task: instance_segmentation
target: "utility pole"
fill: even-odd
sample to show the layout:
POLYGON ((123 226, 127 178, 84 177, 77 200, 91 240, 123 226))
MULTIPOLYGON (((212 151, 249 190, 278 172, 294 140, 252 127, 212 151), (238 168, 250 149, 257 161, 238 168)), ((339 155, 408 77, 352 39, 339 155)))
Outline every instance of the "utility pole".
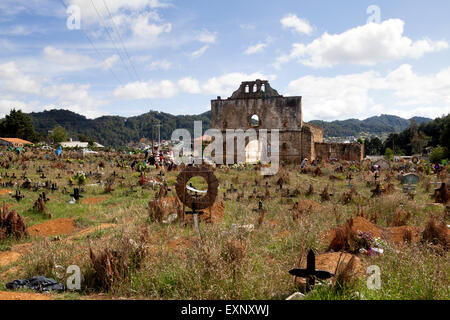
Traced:
POLYGON ((154 153, 154 118, 152 114, 152 122, 151 120, 152 124, 152 156, 154 153))
POLYGON ((160 123, 160 122, 156 125, 158 129, 158 155, 160 151, 160 147, 161 149, 160 145, 161 141, 160 136, 160 129, 162 125, 160 123))

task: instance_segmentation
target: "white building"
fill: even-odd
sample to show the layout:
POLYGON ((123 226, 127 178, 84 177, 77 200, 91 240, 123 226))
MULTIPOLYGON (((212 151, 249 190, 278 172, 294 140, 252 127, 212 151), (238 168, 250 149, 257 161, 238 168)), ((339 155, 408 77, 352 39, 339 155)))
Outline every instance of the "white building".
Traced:
MULTIPOLYGON (((88 148, 88 142, 72 141, 72 139, 69 140, 71 141, 65 142, 61 142, 60 144, 62 148, 88 148)), ((94 147, 97 148, 104 148, 104 146, 95 142, 94 143, 94 147)))

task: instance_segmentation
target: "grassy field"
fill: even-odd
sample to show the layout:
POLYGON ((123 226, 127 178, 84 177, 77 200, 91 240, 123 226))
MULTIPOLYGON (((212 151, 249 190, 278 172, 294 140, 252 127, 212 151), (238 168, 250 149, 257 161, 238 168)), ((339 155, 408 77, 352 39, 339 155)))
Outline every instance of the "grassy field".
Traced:
MULTIPOLYGON (((200 222, 201 238, 191 223, 184 227, 177 223, 168 224, 151 221, 147 207, 160 188, 142 187, 138 185, 140 173, 116 166, 113 156, 87 158, 82 164, 75 159, 71 164, 64 160, 45 160, 44 154, 27 154, 31 159, 25 162, 27 175, 33 183, 48 180, 58 183, 59 191, 20 189, 25 196, 19 203, 5 191, 0 194, 0 202, 5 202, 25 219, 27 227, 36 226, 63 218, 73 219, 73 228, 65 228, 62 235, 55 222, 55 230, 43 235, 34 234, 19 240, 11 238, 0 240, 0 291, 6 291, 5 284, 11 280, 41 275, 64 281, 68 276, 64 271, 69 265, 79 265, 83 278, 81 290, 51 295, 54 299, 102 299, 117 298, 142 299, 285 299, 298 290, 296 283, 288 271, 297 266, 311 248, 319 254, 326 251, 329 241, 322 236, 326 231, 342 225, 357 212, 357 206, 363 207, 367 215, 378 215, 377 226, 390 228, 396 210, 400 207, 411 215, 406 224, 423 230, 431 216, 449 225, 443 205, 433 203, 423 181, 432 180, 435 176, 422 174, 414 201, 403 193, 400 182, 393 176, 394 192, 372 199, 368 181, 373 181, 372 174, 362 166, 360 170, 354 168, 352 181, 359 193, 347 206, 342 203, 342 194, 349 191, 345 177, 348 168, 342 173, 334 173, 335 163, 321 166, 322 176, 314 177, 310 174, 302 174, 299 167, 285 166, 276 177, 263 178, 252 166, 245 168, 221 168, 214 171, 221 185, 217 203, 223 203, 224 209, 218 211, 212 223, 200 222), (98 178, 88 177, 83 186, 83 199, 70 205, 71 195, 61 193, 64 185, 71 194, 74 188, 68 186, 69 178, 78 172, 101 172, 103 183, 114 171, 117 176, 111 193, 105 193, 105 186, 96 185, 98 178), (115 277, 107 277, 98 272, 102 252, 110 252, 117 266, 115 277), (265 217, 259 226, 258 199, 248 199, 256 187, 257 194, 264 195, 267 180, 271 197, 263 201, 265 217), (52 217, 32 209, 34 202, 42 191, 47 192, 46 210, 52 217), (306 206, 298 220, 294 221, 291 209, 296 201, 306 206), (232 225, 254 225, 253 231, 232 232, 232 225), (320 194, 327 184, 333 195, 329 201, 322 201, 320 194), (291 198, 281 197, 287 188, 300 191, 299 195, 291 198), (226 194, 226 202, 222 198, 231 183, 239 192, 226 194), (282 191, 276 183, 281 176, 285 181, 282 191), (42 167, 47 179, 41 179, 37 168, 42 167), (305 194, 312 183, 315 193, 309 196, 305 194), (90 259, 90 247, 98 259, 90 259), (15 258, 2 263, 1 256, 15 258), (244 191, 244 197, 238 202, 238 194, 244 191), (58 163, 66 169, 51 168, 58 163), (101 160, 106 168, 97 168, 101 160), (255 179, 259 181, 259 186, 255 187, 255 179), (330 181, 330 174, 337 178, 330 181)), ((342 284, 320 285, 306 295, 306 299, 450 299, 450 261, 448 252, 426 243, 393 243, 386 240, 384 254, 377 256, 358 255, 364 269, 371 265, 378 265, 381 271, 381 290, 369 290, 366 283, 367 275, 363 274, 342 284)), ((15 155, 9 170, 1 169, 3 182, 10 181, 3 173, 22 175, 22 165, 15 155)), ((173 171, 164 175, 170 189, 168 197, 176 197, 174 183, 179 172, 173 171)), ((159 170, 151 169, 145 173, 147 180, 158 177, 159 170)), ((205 183, 198 179, 193 182, 194 187, 205 189, 205 183)), ((15 191, 15 187, 5 187, 0 190, 15 191)), ((387 173, 383 172, 379 180, 384 180, 387 173)))

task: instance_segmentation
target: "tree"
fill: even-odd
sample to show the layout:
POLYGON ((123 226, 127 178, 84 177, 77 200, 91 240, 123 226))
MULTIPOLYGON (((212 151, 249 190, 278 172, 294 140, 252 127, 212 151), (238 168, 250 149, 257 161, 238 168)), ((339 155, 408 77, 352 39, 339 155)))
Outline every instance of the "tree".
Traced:
POLYGON ((421 154, 426 146, 427 146, 429 141, 430 141, 430 138, 423 134, 423 132, 419 131, 415 133, 414 133, 411 139, 411 150, 412 154, 421 154))
POLYGON ((394 158, 394 153, 392 149, 388 148, 386 148, 385 153, 385 157, 388 161, 392 161, 394 158))
POLYGON ((441 161, 445 159, 446 151, 444 147, 439 146, 435 148, 434 148, 430 156, 430 162, 435 163, 441 163, 441 161))
POLYGON ((37 138, 31 118, 20 110, 12 109, 9 115, 6 115, 5 120, 0 123, 0 130, 1 136, 6 137, 20 138, 26 140, 33 142, 37 142, 37 138))
POLYGON ((53 130, 51 137, 53 139, 54 143, 58 143, 69 140, 68 139, 68 135, 65 129, 62 127, 58 125, 53 130))
POLYGON ((81 142, 89 142, 90 138, 83 134, 79 134, 78 136, 78 140, 81 142))
POLYGON ((450 158, 450 119, 448 119, 443 130, 441 134, 440 139, 441 144, 445 150, 445 156, 446 158, 450 158))
POLYGON ((381 155, 383 151, 383 144, 381 140, 377 137, 374 138, 366 140, 364 145, 365 149, 365 154, 370 156, 377 155, 381 155))

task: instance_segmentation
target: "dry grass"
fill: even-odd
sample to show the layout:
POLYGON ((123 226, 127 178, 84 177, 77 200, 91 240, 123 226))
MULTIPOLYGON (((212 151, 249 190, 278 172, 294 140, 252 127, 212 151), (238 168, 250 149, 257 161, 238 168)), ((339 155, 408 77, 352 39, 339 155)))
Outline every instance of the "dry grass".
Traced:
MULTIPOLYGON (((69 196, 58 192, 54 193, 47 205, 56 218, 69 217, 76 219, 80 229, 113 222, 118 228, 91 233, 88 241, 85 235, 73 238, 64 236, 56 241, 34 237, 27 240, 32 246, 19 262, 11 266, 22 269, 3 281, 41 274, 60 280, 57 266, 79 265, 83 275, 82 292, 73 294, 85 295, 102 291, 113 297, 164 299, 284 299, 297 289, 288 271, 297 265, 299 256, 305 256, 311 247, 322 253, 327 249, 338 251, 354 251, 358 244, 349 219, 359 214, 370 220, 375 219, 382 228, 393 224, 406 224, 424 229, 431 213, 442 215, 443 205, 429 206, 429 195, 419 189, 416 198, 413 202, 397 188, 389 194, 370 200, 370 188, 365 185, 365 173, 354 172, 352 181, 358 194, 344 205, 342 201, 343 194, 349 192, 346 181, 334 180, 335 196, 321 203, 321 196, 314 190, 322 190, 330 183, 329 176, 335 169, 330 165, 321 168, 323 177, 316 176, 313 170, 301 175, 299 167, 285 167, 279 175, 263 179, 251 168, 238 171, 226 168, 217 169, 215 173, 222 185, 225 181, 232 182, 239 192, 228 195, 223 216, 212 223, 200 222, 201 241, 192 225, 166 224, 161 223, 168 211, 162 207, 159 214, 151 214, 148 208, 149 202, 156 198, 158 190, 139 187, 140 174, 113 166, 104 159, 104 176, 109 176, 114 171, 125 176, 123 186, 117 185, 106 202, 87 206, 80 204, 68 205, 69 196), (304 191, 294 196, 291 204, 282 198, 276 183, 281 178, 286 182, 283 189, 299 185, 304 191), (333 244, 323 243, 319 235, 324 231, 348 221, 337 233, 333 244), (264 196, 264 215, 261 220, 260 212, 255 212, 259 199, 255 196, 264 196), (259 181, 254 198, 247 200, 247 196, 253 191, 255 178, 259 181), (249 231, 239 227, 250 224, 259 227, 249 231), (134 184, 136 192, 131 195, 125 191, 134 184), (406 214, 395 214, 401 203, 406 214), (269 183, 270 197, 266 194, 265 181, 269 183), (232 224, 237 224, 237 233, 232 233, 232 224), (247 194, 238 201, 238 195, 243 192, 247 194), (309 185, 312 190, 305 195, 309 185)), ((319 287, 308 295, 308 299, 353 299, 355 290, 361 293, 368 299, 448 299, 450 265, 447 250, 436 251, 430 243, 411 244, 398 248, 388 242, 385 254, 377 257, 360 257, 364 265, 379 265, 382 272, 382 291, 371 291, 367 289, 364 278, 352 279, 350 270, 353 262, 339 266, 333 287, 319 287)), ((45 218, 27 211, 35 198, 31 190, 26 190, 27 196, 15 209, 24 215, 30 225, 39 223, 45 218)), ((85 198, 103 194, 103 187, 86 187, 85 198)), ((178 174, 174 172, 166 172, 168 187, 172 189, 178 174)), ((19 241, 10 239, 0 245, 14 247, 19 241)), ((86 165, 84 171, 97 171, 97 159, 92 166, 86 165)), ((67 169, 79 170, 76 165, 67 165, 67 169)), ((411 235, 405 234, 405 241, 411 242, 411 235)), ((174 196, 170 190, 164 200, 174 196)), ((427 240, 440 239, 434 235, 427 240)), ((426 227, 435 234, 434 227, 426 227)), ((91 177, 87 184, 96 182, 91 177)), ((59 179, 61 190, 65 185, 59 179)), ((51 173, 56 176, 60 168, 51 173)), ((59 171, 63 177, 66 171, 59 171)))

